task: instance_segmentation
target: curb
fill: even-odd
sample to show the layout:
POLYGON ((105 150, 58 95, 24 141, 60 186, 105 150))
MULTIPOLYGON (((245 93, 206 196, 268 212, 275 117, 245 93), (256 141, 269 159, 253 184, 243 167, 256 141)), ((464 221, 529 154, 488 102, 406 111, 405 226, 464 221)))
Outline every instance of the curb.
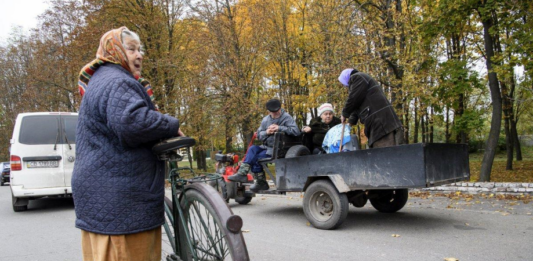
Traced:
POLYGON ((448 193, 459 192, 473 194, 488 193, 508 195, 517 195, 526 194, 533 195, 533 183, 522 183, 500 182, 460 182, 447 185, 418 189, 414 190, 423 191, 441 193, 448 193))
MULTIPOLYGON (((440 186, 426 188, 410 189, 410 191, 421 191, 433 193, 452 193, 459 192, 469 194, 484 194, 511 195, 529 195, 533 196, 533 183, 524 183, 502 182, 458 182, 440 186)), ((268 180, 269 184, 271 188, 275 188, 274 183, 270 180, 268 180)), ((300 192, 294 192, 297 193, 302 193, 300 192)))

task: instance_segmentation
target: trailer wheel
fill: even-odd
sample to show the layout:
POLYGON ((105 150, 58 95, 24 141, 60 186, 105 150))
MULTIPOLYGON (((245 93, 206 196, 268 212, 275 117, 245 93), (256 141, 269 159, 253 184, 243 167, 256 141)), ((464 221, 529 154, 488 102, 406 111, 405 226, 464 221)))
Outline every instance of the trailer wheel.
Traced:
POLYGON ((388 190, 380 191, 378 198, 370 198, 370 202, 374 208, 380 212, 385 213, 394 213, 398 211, 404 207, 408 199, 408 189, 398 189, 394 190, 388 190))
POLYGON ((303 206, 304 212, 308 220, 315 228, 322 229, 334 229, 340 226, 346 218, 348 213, 348 202, 347 195, 343 193, 339 193, 337 190, 329 180, 317 180, 309 186, 304 195, 303 206))
POLYGON ((285 158, 292 158, 301 156, 310 155, 311 154, 309 150, 306 146, 300 145, 296 145, 291 147, 290 147, 285 156, 285 158))

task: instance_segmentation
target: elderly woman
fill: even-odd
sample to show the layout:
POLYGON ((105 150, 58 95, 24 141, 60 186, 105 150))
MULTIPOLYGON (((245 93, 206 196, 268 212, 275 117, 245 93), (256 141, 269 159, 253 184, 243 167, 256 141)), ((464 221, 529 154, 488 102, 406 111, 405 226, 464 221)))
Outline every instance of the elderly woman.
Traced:
POLYGON ((332 127, 341 123, 340 119, 334 116, 334 112, 333 107, 330 103, 323 103, 318 109, 318 113, 319 117, 313 118, 308 126, 306 126, 302 129, 305 134, 305 139, 304 143, 306 143, 307 147, 311 150, 313 154, 325 153, 322 148, 322 144, 325 136, 329 129, 333 128, 332 127))
POLYGON ((96 54, 97 58, 83 68, 80 73, 79 88, 82 97, 76 136, 76 161, 73 172, 72 185, 76 217, 75 226, 82 230, 82 242, 83 260, 161 260, 161 226, 164 222, 164 166, 151 151, 152 145, 159 140, 184 134, 179 130, 179 119, 159 113, 151 100, 152 94, 149 83, 141 78, 142 58, 141 43, 138 35, 124 27, 106 32, 102 37, 96 54))

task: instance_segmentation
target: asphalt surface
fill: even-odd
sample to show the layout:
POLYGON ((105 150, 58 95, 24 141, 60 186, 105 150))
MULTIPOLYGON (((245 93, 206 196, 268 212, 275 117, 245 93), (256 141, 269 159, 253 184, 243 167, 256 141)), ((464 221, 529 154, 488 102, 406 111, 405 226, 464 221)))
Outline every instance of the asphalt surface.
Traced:
POLYGON ((23 261, 81 260, 81 235, 80 230, 74 228, 75 217, 73 199, 42 199, 29 202, 28 211, 15 213, 12 208, 11 191, 9 186, 0 186, 0 261, 23 261))
MULTIPOLYGON (((230 204, 235 214, 240 214, 244 221, 243 229, 251 260, 441 260, 453 258, 463 261, 472 260, 533 260, 533 214, 533 203, 528 200, 502 200, 495 198, 449 198, 443 197, 411 198, 405 208, 394 214, 383 214, 376 211, 368 204, 360 209, 351 207, 347 219, 339 229, 330 231, 314 229, 308 222, 303 212, 300 193, 286 196, 270 195, 259 195, 248 205, 239 205, 231 200, 230 204)), ((34 260, 38 261, 59 260, 81 260, 80 231, 74 227, 75 216, 72 199, 46 199, 30 201, 29 211, 16 213, 12 211, 10 189, 4 185, 0 190, 0 261, 34 260)))
POLYGON ((233 211, 244 219, 245 236, 251 260, 443 260, 453 258, 463 261, 470 260, 533 260, 533 252, 531 248, 533 240, 533 202, 524 203, 523 201, 476 198, 470 199, 451 199, 443 197, 411 198, 403 209, 394 214, 379 213, 368 204, 360 209, 351 206, 347 219, 339 229, 329 231, 314 229, 308 222, 303 212, 302 199, 299 194, 289 196, 259 196, 253 199, 250 205, 242 206, 230 201, 233 211))

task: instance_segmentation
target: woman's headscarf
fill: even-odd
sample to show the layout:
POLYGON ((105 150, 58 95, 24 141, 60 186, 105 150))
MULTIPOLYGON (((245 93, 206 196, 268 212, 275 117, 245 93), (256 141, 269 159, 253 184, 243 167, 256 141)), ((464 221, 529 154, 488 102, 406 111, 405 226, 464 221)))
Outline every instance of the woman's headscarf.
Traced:
POLYGON ((349 86, 349 82, 351 73, 354 69, 350 68, 343 70, 338 78, 339 82, 345 86, 347 87, 349 86))
MULTIPOLYGON (((129 29, 123 26, 117 29, 114 29, 107 32, 101 37, 99 46, 96 55, 96 59, 83 67, 79 74, 78 89, 82 97, 90 79, 96 70, 103 64, 108 63, 118 64, 130 72, 131 72, 128 61, 125 48, 122 43, 122 32, 129 29)), ((142 77, 135 77, 144 87, 153 102, 153 95, 150 83, 142 77)))

